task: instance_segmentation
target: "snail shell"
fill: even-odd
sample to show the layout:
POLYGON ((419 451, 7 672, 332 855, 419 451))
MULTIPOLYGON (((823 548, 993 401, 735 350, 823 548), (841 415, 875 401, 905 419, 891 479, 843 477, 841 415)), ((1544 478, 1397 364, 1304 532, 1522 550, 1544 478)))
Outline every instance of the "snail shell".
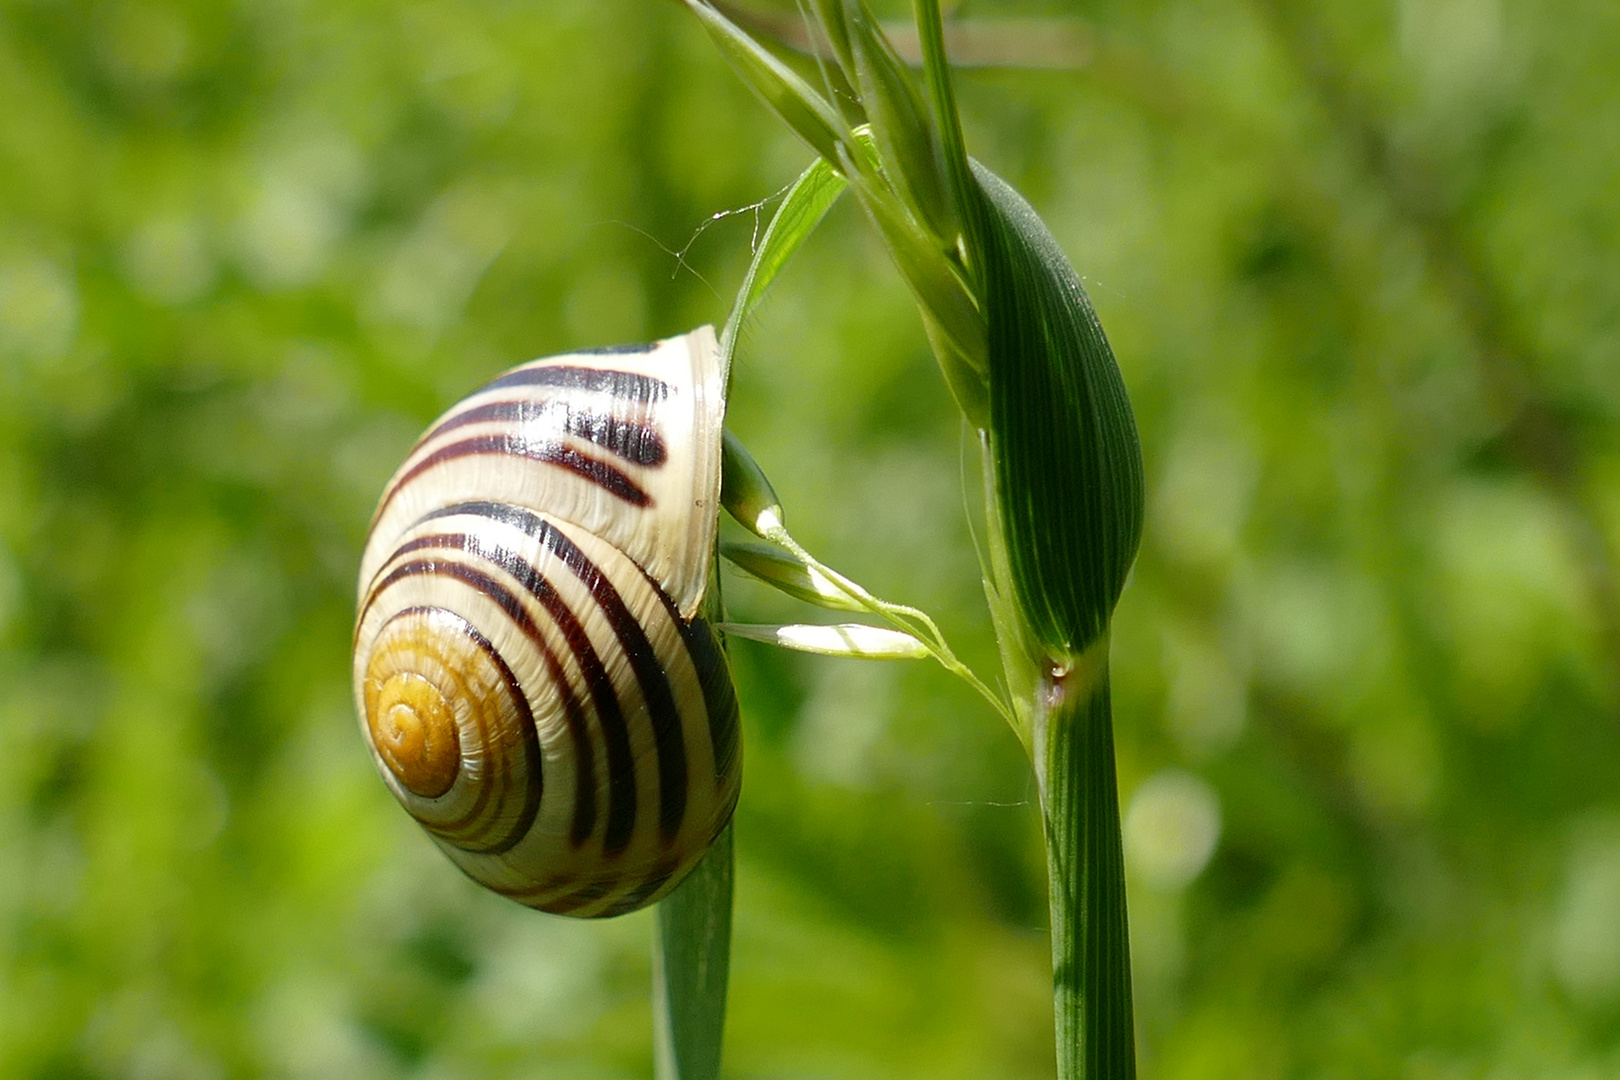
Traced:
POLYGON ((654 343, 542 359, 510 370, 462 400, 427 430, 384 490, 362 559, 353 675, 361 726, 383 779, 406 809, 465 873, 496 892, 541 910, 584 916, 618 915, 656 901, 678 883, 729 820, 741 783, 737 706, 723 649, 701 616, 714 549, 718 508, 724 375, 713 329, 654 343))

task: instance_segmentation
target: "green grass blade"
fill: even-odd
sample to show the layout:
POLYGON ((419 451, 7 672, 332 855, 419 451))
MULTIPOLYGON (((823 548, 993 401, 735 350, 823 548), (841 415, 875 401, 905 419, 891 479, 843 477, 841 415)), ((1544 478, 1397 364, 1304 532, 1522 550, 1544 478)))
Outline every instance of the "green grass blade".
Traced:
POLYGON ((731 932, 734 867, 733 827, 729 823, 686 880, 658 905, 653 962, 656 1069, 657 1080, 718 1080, 725 1018, 731 932))
POLYGON ((1054 1005, 1059 1080, 1132 1080, 1136 1072, 1128 926, 1109 689, 1105 669, 1095 686, 1066 688, 1050 680, 1043 687, 1043 700, 1057 703, 1038 716, 1036 728, 1044 825, 1047 843, 1054 980, 1054 1005))
POLYGON ((735 348, 737 334, 743 321, 753 310, 775 277, 816 227, 847 186, 847 182, 827 160, 818 158, 800 176, 785 196, 760 241, 721 337, 721 348, 728 367, 735 348))
POLYGON ((884 241, 893 262, 912 293, 920 311, 936 357, 958 406, 976 427, 987 422, 988 390, 986 382, 987 354, 987 330, 985 320, 967 288, 943 252, 904 211, 892 193, 859 182, 852 187, 858 202, 884 241))
POLYGON ((848 72, 853 72, 854 66, 853 50, 843 0, 810 0, 815 10, 823 32, 827 38, 839 66, 848 72))
POLYGON ((837 146, 848 137, 848 129, 840 113, 796 73, 757 42, 746 32, 710 5, 699 0, 686 0, 687 7, 698 17, 741 78, 818 154, 830 161, 837 160, 837 146))
POLYGON ((1079 280, 1044 224, 1025 200, 987 169, 975 170, 983 195, 983 292, 989 340, 990 430, 1000 527, 1004 529, 1017 608, 1048 656, 1058 659, 1079 654, 1104 634, 1141 538, 1145 496, 1140 444, 1124 383, 1105 335, 1079 280))
MULTIPOLYGON (((1081 70, 1095 63, 1099 52, 1096 32, 1088 21, 1074 16, 1028 17, 964 16, 957 14, 952 16, 947 41, 951 63, 957 69, 1081 70)), ((837 80, 841 61, 822 28, 812 25, 804 14, 736 3, 731 0, 707 0, 710 4, 815 84, 824 76, 837 80), (816 60, 830 61, 817 75, 816 60)), ((926 59, 913 20, 879 19, 876 25, 905 67, 922 71, 926 59)), ((844 0, 813 0, 816 7, 839 11, 844 0)), ((853 59, 846 64, 853 71, 853 59)))
POLYGON ((821 86, 829 100, 839 108, 851 126, 867 122, 859 105, 857 92, 839 64, 829 60, 830 52, 823 30, 819 30, 804 11, 788 12, 757 9, 722 0, 706 0, 710 5, 743 30, 780 61, 793 70, 809 84, 821 86))
POLYGON ((979 266, 979 208, 976 187, 970 169, 945 48, 942 20, 938 0, 915 0, 915 13, 924 67, 924 76, 932 103, 942 168, 956 218, 964 234, 964 254, 970 273, 977 276, 979 266))
MULTIPOLYGON (((987 369, 986 322, 975 299, 942 249, 926 234, 891 190, 869 179, 874 171, 846 153, 840 156, 841 166, 853 179, 853 193, 888 248, 894 262, 925 314, 931 316, 956 347, 957 355, 979 376, 987 369)), ((868 150, 863 146, 859 152, 866 156, 868 150)))
POLYGON ((854 51, 855 71, 871 129, 887 168, 923 224, 934 233, 938 245, 954 250, 958 229, 955 210, 949 198, 937 139, 929 112, 911 76, 862 0, 846 0, 847 19, 854 51))

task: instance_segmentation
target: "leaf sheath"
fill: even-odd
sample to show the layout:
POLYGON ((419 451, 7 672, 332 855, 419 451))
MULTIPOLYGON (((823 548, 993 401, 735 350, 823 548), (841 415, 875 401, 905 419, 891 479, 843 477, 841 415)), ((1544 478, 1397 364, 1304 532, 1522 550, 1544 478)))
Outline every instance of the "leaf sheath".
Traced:
MULTIPOLYGON (((1136 1076, 1129 943, 1109 687, 1105 676, 1089 695, 1053 704, 1036 725, 1042 739, 1044 779, 1040 786, 1048 858, 1058 1075, 1063 1080, 1131 1080, 1136 1076)), ((1042 694, 1050 701, 1064 698, 1065 688, 1047 679, 1042 694)))

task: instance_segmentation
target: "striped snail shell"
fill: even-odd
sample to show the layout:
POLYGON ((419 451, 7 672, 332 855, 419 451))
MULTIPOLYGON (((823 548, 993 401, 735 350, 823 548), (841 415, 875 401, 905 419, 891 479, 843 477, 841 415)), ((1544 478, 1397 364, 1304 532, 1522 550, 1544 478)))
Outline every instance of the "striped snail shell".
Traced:
POLYGON ((363 555, 354 659, 355 691, 361 726, 380 773, 399 801, 462 870, 494 891, 542 911, 605 917, 644 907, 673 889, 729 821, 741 782, 737 706, 723 650, 701 616, 714 549, 718 509, 724 375, 713 329, 654 343, 534 360, 494 379, 449 410, 421 438, 384 490, 363 555))

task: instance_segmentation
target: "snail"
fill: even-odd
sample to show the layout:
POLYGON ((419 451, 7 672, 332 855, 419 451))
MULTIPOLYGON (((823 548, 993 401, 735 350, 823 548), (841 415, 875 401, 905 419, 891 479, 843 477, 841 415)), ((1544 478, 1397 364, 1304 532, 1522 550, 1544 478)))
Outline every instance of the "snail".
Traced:
POLYGON ((704 328, 650 345, 623 346, 546 358, 511 369, 463 399, 427 429, 383 491, 362 557, 354 656, 356 709, 376 766, 397 799, 462 871, 497 893, 540 910, 586 917, 613 916, 651 904, 674 888, 727 824, 738 795, 741 769, 737 703, 721 643, 702 614, 715 547, 720 488, 724 369, 714 331, 704 328))

